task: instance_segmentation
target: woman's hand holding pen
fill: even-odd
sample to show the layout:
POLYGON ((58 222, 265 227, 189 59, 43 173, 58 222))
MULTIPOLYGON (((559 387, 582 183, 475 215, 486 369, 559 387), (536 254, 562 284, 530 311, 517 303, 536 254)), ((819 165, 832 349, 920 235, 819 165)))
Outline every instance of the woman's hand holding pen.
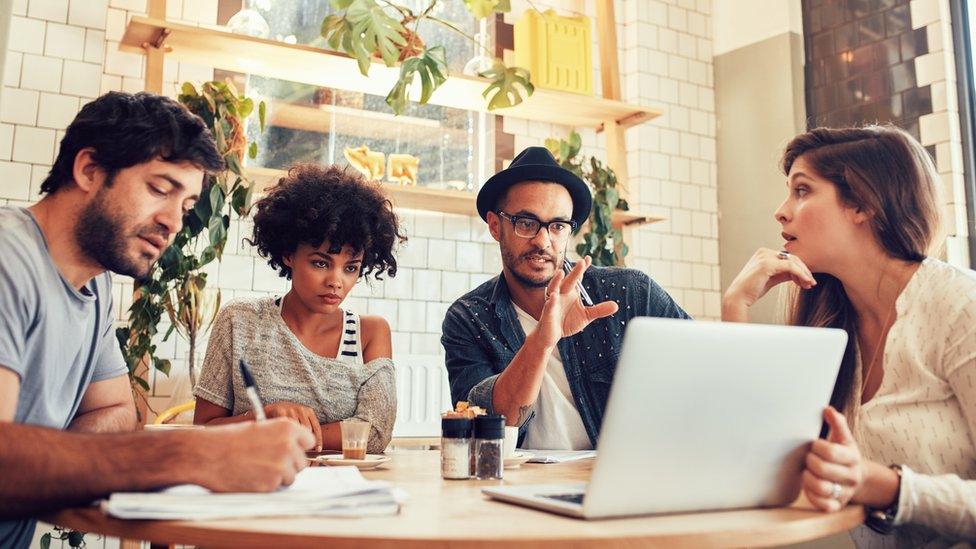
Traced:
POLYGON ((547 347, 553 347, 561 338, 571 336, 581 331, 594 320, 612 315, 618 310, 618 305, 612 301, 601 302, 591 307, 585 306, 581 301, 578 285, 591 262, 590 257, 586 257, 577 263, 567 275, 559 268, 546 289, 546 300, 537 329, 547 347))
POLYGON ((307 406, 290 402, 276 402, 276 403, 265 405, 264 410, 267 418, 288 418, 309 429, 315 439, 315 444, 314 449, 319 452, 323 446, 323 441, 321 428, 314 410, 307 406))

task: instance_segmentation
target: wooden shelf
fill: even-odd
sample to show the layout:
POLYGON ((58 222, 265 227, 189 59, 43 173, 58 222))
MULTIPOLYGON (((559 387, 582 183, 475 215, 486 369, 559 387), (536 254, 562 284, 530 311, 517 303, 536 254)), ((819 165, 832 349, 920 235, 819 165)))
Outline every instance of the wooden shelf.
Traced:
MULTIPOLYGON (((383 182, 382 187, 397 208, 401 208, 432 211, 465 215, 476 215, 475 196, 472 192, 443 189, 433 189, 420 186, 414 187, 404 186, 383 182)), ((279 178, 284 176, 286 172, 282 170, 256 167, 248 167, 247 172, 255 181, 256 186, 255 193, 262 193, 268 188, 276 183, 279 178)))
MULTIPOLYGON (((384 182, 381 185, 396 207, 400 208, 448 213, 472 216, 477 216, 475 193, 465 191, 433 189, 420 186, 414 187, 396 185, 384 182)), ((247 171, 256 183, 255 194, 261 194, 268 188, 276 183, 279 178, 285 175, 284 170, 248 166, 247 171)), ((633 226, 667 220, 663 217, 650 215, 634 211, 615 211, 612 216, 614 226, 633 226)))
MULTIPOLYGON (((304 45, 295 45, 233 33, 220 29, 189 26, 154 18, 132 17, 120 44, 120 50, 141 53, 161 49, 174 59, 237 72, 383 96, 387 94, 397 79, 399 67, 387 67, 380 62, 373 62, 368 79, 360 74, 356 60, 344 54, 304 45)), ((564 125, 601 129, 607 120, 612 120, 625 129, 661 115, 661 110, 628 104, 621 101, 543 89, 537 87, 534 94, 517 106, 490 113, 564 125)), ((487 79, 454 74, 433 95, 429 103, 464 110, 488 112, 482 93, 488 84, 487 79)), ((414 85, 414 97, 419 94, 419 85, 414 85)))
POLYGON ((453 142, 462 142, 469 137, 466 129, 443 127, 437 120, 406 116, 394 116, 393 114, 332 105, 301 105, 278 101, 271 101, 268 110, 268 125, 325 134, 332 132, 333 116, 335 117, 335 131, 340 134, 373 139, 391 136, 389 123, 408 124, 412 131, 428 132, 439 137, 447 136, 453 142))

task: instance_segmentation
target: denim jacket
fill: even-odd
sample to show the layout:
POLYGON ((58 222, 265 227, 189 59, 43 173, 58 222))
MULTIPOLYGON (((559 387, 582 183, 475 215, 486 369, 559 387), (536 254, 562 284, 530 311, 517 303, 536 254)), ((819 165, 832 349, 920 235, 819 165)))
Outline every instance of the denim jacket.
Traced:
MULTIPOLYGON (((616 301, 620 309, 612 316, 594 321, 578 334, 560 340, 557 346, 575 403, 592 444, 596 445, 627 322, 637 316, 646 316, 689 319, 689 317, 662 288, 641 271, 612 267, 590 267, 583 275, 583 285, 595 303, 610 300, 616 301)), ((453 402, 466 400, 491 412, 494 384, 498 376, 508 365, 524 342, 525 334, 517 317, 504 276, 499 275, 459 298, 448 310, 443 324, 441 341, 446 353, 446 362, 453 402)), ((526 427, 534 417, 534 413, 520 428, 520 439, 524 436, 526 427)))

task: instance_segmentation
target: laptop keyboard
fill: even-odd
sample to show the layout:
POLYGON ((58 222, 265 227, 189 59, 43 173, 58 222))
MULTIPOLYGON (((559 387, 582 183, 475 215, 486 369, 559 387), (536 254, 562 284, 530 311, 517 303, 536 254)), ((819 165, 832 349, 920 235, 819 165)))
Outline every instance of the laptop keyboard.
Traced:
POLYGON ((582 505, 584 496, 584 493, 569 493, 565 494, 540 494, 540 497, 543 497, 557 500, 565 502, 578 504, 582 505))

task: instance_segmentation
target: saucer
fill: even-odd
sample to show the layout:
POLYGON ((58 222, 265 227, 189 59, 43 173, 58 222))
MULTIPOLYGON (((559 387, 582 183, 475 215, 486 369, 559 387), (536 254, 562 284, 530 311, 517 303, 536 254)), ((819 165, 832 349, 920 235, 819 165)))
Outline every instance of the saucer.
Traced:
POLYGON ((504 469, 509 469, 519 467, 535 456, 531 453, 526 451, 517 450, 513 456, 508 458, 504 458, 504 469))
POLYGON ((392 459, 388 456, 379 454, 367 454, 366 459, 346 459, 340 454, 338 455, 323 455, 309 460, 321 464, 335 466, 354 466, 361 470, 367 470, 376 468, 392 459))

